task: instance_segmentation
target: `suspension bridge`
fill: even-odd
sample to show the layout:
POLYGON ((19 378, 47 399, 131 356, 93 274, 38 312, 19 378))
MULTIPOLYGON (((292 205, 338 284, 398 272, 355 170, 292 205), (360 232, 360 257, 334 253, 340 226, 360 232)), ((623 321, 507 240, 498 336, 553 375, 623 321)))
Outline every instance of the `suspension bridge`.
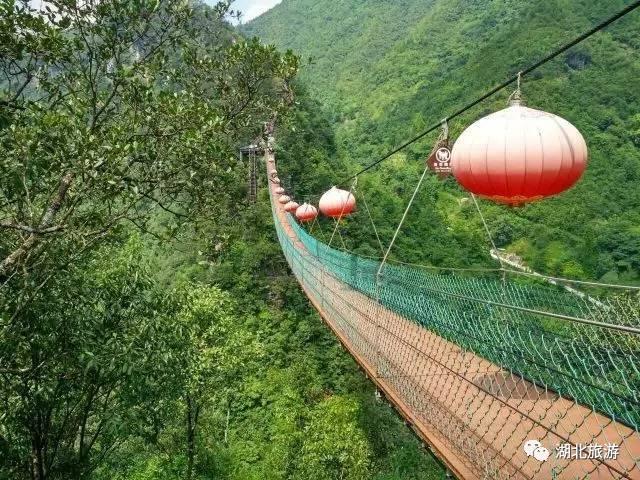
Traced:
MULTIPOLYGON (((640 328, 638 295, 625 293, 595 302, 553 285, 516 278, 500 279, 454 272, 442 273, 390 263, 377 275, 381 262, 332 248, 314 238, 278 202, 278 183, 270 182, 270 195, 276 231, 285 257, 306 295, 328 325, 374 383, 454 475, 463 479, 640 479, 640 328)), ((269 178, 277 177, 274 154, 268 149, 264 152, 269 178)))
MULTIPOLYGON (((264 150, 274 222, 283 253, 309 301, 371 380, 453 475, 462 479, 640 479, 640 287, 555 278, 536 273, 497 250, 475 195, 500 203, 517 205, 560 193, 578 181, 587 164, 587 145, 580 132, 562 117, 522 106, 520 86, 521 78, 640 6, 639 0, 574 39, 341 182, 342 186, 439 128, 443 129, 391 241, 382 258, 365 257, 330 246, 342 218, 355 210, 355 188, 347 191, 333 187, 320 198, 319 209, 337 222, 328 245, 313 237, 302 225, 317 218, 318 209, 307 203, 300 206, 287 195, 277 176, 276 161, 271 145, 274 123, 268 125, 269 140, 264 150), (449 171, 470 194, 493 247, 489 253, 501 266, 495 269, 452 269, 404 264, 388 257, 429 167, 439 174, 449 171), (463 132, 450 152, 447 122, 514 83, 518 83, 507 108, 478 120, 463 132)), ((381 242, 364 198, 362 199, 377 238, 381 242)), ((249 170, 256 176, 255 163, 249 170)))

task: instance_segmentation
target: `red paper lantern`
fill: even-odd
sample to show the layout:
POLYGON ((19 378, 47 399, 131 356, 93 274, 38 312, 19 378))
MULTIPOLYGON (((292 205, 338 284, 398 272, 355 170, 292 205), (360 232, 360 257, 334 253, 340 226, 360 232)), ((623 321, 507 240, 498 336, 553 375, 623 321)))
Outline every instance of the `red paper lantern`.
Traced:
POLYGON ((296 211, 298 209, 299 205, 297 202, 293 201, 289 201, 289 202, 285 204, 284 209, 287 212, 292 213, 296 211))
POLYGON ((317 217, 318 213, 317 209, 314 206, 307 203, 305 203, 298 207, 295 213, 297 219, 302 222, 307 222, 311 221, 317 217))
POLYGON ((463 187, 473 193, 500 203, 516 205, 537 200, 563 192, 573 186, 580 178, 586 167, 588 152, 586 144, 580 132, 569 122, 553 114, 526 107, 514 102, 511 106, 480 119, 469 127, 460 135, 453 148, 451 161, 452 173, 463 187))
POLYGON ((282 205, 286 204, 291 201, 290 197, 286 195, 283 195, 279 197, 279 203, 284 204, 282 205))
POLYGON ((356 203, 355 198, 350 192, 337 188, 334 186, 321 197, 319 204, 320 211, 326 216, 334 218, 339 218, 348 215, 354 211, 356 203))

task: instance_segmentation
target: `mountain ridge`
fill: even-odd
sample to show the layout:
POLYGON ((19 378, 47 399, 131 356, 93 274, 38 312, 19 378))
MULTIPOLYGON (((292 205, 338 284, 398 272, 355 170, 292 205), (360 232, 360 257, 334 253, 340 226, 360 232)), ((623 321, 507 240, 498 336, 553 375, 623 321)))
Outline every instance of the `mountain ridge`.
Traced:
MULTIPOLYGON (((383 2, 344 0, 322 5, 306 0, 286 0, 245 27, 245 32, 315 60, 303 69, 302 82, 321 104, 333 127, 338 158, 345 166, 345 176, 382 155, 471 100, 624 7, 624 1, 554 0, 539 5, 508 0, 444 1, 423 2, 407 0, 390 5, 383 2)), ((523 256, 535 269, 549 274, 630 282, 640 281, 640 231, 640 195, 636 186, 640 176, 640 115, 640 97, 628 80, 640 76, 640 64, 632 53, 640 50, 640 15, 635 11, 523 79, 523 94, 527 105, 563 116, 581 130, 590 148, 590 164, 583 178, 574 188, 556 197, 512 211, 483 201, 490 229, 500 245, 523 256)), ((473 239, 482 228, 471 212, 438 202, 429 204, 425 192, 407 232, 405 260, 413 257, 434 264, 433 251, 423 240, 436 236, 452 242, 459 232, 470 247, 463 249, 463 256, 472 257, 473 239), (420 205, 441 211, 439 217, 426 221, 420 205), (428 232, 421 228, 419 214, 430 227, 428 232)), ((386 196, 399 194, 406 200, 409 183, 415 183, 435 136, 429 136, 366 175, 370 190, 383 204, 396 201, 386 196)), ((505 106, 509 91, 504 91, 449 124, 454 137, 475 120, 505 106)), ((372 203, 382 231, 391 231, 402 210, 400 201, 392 209, 372 203)), ((449 201, 462 198, 466 193, 450 182, 427 182, 427 186, 449 201)), ((351 245, 354 249, 369 243, 363 222, 353 220, 360 235, 351 245)), ((294 176, 295 184, 304 188, 305 178, 294 176)), ((469 264, 462 257, 451 263, 469 264)))

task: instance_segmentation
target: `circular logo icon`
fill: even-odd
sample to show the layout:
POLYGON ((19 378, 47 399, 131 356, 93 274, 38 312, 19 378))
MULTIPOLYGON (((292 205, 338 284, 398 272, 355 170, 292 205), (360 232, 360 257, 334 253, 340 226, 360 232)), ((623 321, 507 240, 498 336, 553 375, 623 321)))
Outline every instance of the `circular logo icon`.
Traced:
POLYGON ((545 462, 549 457, 550 455, 550 451, 544 447, 539 447, 533 452, 533 457, 537 460, 541 462, 545 462))
POLYGON ((442 147, 437 150, 436 154, 436 158, 439 163, 447 163, 450 161, 451 153, 449 149, 445 147, 442 147))
POLYGON ((537 440, 529 440, 524 444, 523 448, 527 456, 531 456, 534 454, 535 450, 541 447, 541 443, 537 440))

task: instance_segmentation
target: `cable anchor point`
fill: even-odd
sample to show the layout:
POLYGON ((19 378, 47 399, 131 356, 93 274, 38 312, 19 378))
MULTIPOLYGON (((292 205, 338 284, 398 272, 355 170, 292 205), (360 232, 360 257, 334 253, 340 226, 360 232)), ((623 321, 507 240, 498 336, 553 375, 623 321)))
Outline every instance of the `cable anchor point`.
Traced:
POLYGON ((521 88, 522 71, 518 71, 517 76, 516 82, 517 82, 516 90, 509 96, 508 103, 509 106, 518 106, 523 104, 521 88))
POLYGON ((441 129, 442 127, 441 135, 441 139, 448 141, 449 137, 449 133, 448 118, 446 117, 441 120, 441 129))

